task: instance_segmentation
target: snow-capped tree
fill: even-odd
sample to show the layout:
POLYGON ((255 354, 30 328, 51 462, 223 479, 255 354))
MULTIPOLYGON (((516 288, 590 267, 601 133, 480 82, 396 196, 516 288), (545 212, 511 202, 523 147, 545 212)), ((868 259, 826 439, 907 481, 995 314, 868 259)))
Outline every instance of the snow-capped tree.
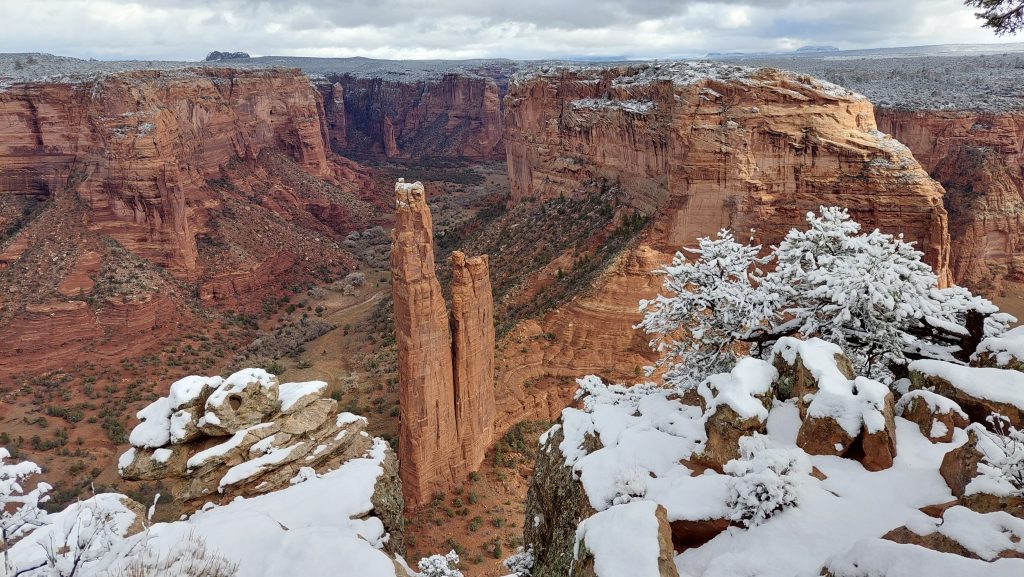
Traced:
POLYGON ((993 430, 989 431, 979 426, 974 429, 983 446, 983 457, 977 467, 979 476, 985 478, 989 484, 1011 495, 1024 496, 1024 430, 1015 428, 1005 416, 994 413, 986 418, 993 430))
POLYGON ((535 560, 532 548, 525 549, 521 547, 515 553, 503 561, 504 566, 510 571, 511 575, 518 577, 531 577, 531 575, 535 560))
POLYGON ((419 572, 420 577, 463 577, 463 573, 456 568, 460 560, 458 555, 454 550, 445 555, 436 554, 420 559, 418 565, 419 572))
POLYGON ((685 389, 711 374, 728 370, 739 352, 762 353, 764 346, 785 335, 817 336, 842 346, 861 374, 889 382, 909 358, 932 358, 965 363, 983 338, 1004 332, 1012 316, 999 314, 996 306, 958 286, 939 290, 937 277, 910 242, 877 230, 863 234, 844 208, 822 207, 819 215, 807 213, 808 230, 793 230, 763 258, 758 257, 761 247, 739 243, 725 230, 714 240, 701 238, 694 262, 677 253, 672 265, 661 269, 670 296, 659 295, 655 300, 640 303, 646 318, 638 325, 653 335, 652 346, 663 354, 658 366, 665 368, 665 381, 685 389), (761 274, 759 267, 772 262, 776 268, 767 274, 761 274))
POLYGON ((658 295, 654 300, 640 302, 640 309, 647 314, 638 326, 654 336, 651 346, 661 354, 657 366, 665 369, 665 380, 682 388, 692 387, 711 374, 728 371, 737 358, 737 342, 746 340, 757 330, 765 330, 766 323, 778 306, 774 294, 760 288, 761 273, 758 267, 768 262, 770 257, 760 258, 761 245, 739 244, 731 232, 724 230, 719 232, 716 239, 700 238, 698 248, 685 250, 698 257, 690 262, 682 253, 677 253, 672 264, 656 271, 664 276, 664 286, 673 296, 658 295))
POLYGON ((6 448, 0 447, 0 540, 0 545, 3 549, 4 559, 4 575, 17 575, 26 568, 16 567, 15 562, 9 555, 11 545, 30 531, 46 523, 46 512, 39 506, 48 499, 47 494, 52 487, 41 481, 28 491, 23 484, 28 477, 41 473, 40 468, 33 462, 8 463, 4 462, 12 456, 6 448))

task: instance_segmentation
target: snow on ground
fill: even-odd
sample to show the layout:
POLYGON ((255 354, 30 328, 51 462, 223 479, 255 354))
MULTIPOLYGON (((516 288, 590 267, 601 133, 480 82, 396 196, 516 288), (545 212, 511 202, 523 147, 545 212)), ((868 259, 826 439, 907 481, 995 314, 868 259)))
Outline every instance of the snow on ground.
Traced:
MULTIPOLYGON (((708 577, 730 577, 738 575, 755 575, 762 577, 816 576, 827 559, 847 551, 861 540, 876 538, 915 519, 927 517, 917 509, 924 506, 951 501, 953 496, 937 471, 943 454, 966 440, 966 435, 959 430, 952 444, 933 444, 922 436, 916 424, 897 418, 897 457, 892 468, 878 472, 869 472, 857 461, 829 456, 810 456, 812 464, 829 477, 824 481, 803 486, 799 504, 778 514, 759 526, 744 529, 732 527, 702 547, 686 551, 676 557, 676 563, 681 575, 708 577)), ((796 450, 796 433, 799 427, 799 414, 795 407, 788 403, 774 408, 768 423, 768 435, 778 445, 796 450)))
POLYGON ((394 576, 395 568, 391 558, 380 548, 387 540, 382 522, 377 517, 361 518, 372 509, 371 498, 376 480, 381 474, 386 444, 378 439, 368 456, 348 461, 338 469, 318 477, 311 477, 286 489, 247 499, 237 499, 229 504, 197 512, 185 521, 155 524, 149 531, 148 548, 168 551, 192 532, 204 539, 208 548, 239 564, 239 577, 278 577, 284 575, 299 575, 306 577, 348 575, 365 577, 394 576))
MULTIPOLYGON (((793 400, 775 403, 767 416, 766 449, 783 451, 808 462, 827 477, 823 481, 806 475, 794 486, 798 503, 749 528, 733 526, 698 548, 689 549, 676 556, 677 567, 682 577, 815 577, 830 560, 847 569, 872 552, 887 555, 903 554, 906 547, 876 542, 889 531, 904 526, 923 532, 936 531, 936 521, 920 511, 922 507, 950 502, 954 498, 938 470, 945 454, 967 441, 966 431, 957 428, 950 443, 934 444, 922 435, 916 423, 896 417, 897 454, 892 468, 872 473, 856 460, 830 456, 809 456, 796 446, 801 419, 793 400)), ((738 477, 709 470, 693 477, 687 460, 706 440, 700 408, 682 404, 672 392, 641 384, 634 389, 602 384, 595 376, 580 380, 580 389, 587 392, 582 409, 570 408, 563 410, 561 450, 583 485, 592 506, 599 512, 583 524, 578 533, 597 560, 617 552, 624 556, 623 540, 634 536, 623 507, 647 501, 665 506, 669 521, 730 518, 730 483, 738 477), (597 436, 602 447, 589 453, 585 449, 587 436, 597 436), (618 541, 601 537, 610 524, 617 524, 618 541)), ((1005 515, 992 516, 955 510, 943 532, 983 557, 1008 547, 1023 528, 1024 522, 1005 515)), ((957 558, 951 564, 961 570, 960 575, 1024 575, 1024 560, 1001 561, 992 565, 957 558)), ((818 369, 835 364, 822 346, 803 352, 809 370, 818 372, 819 383, 830 379, 818 369)), ((889 571, 838 573, 843 575, 871 577, 932 574, 900 569, 897 562, 889 571)), ((907 554, 930 566, 940 565, 948 555, 920 549, 907 554)), ((832 384, 848 392, 863 385, 838 373, 832 384)), ((610 565, 608 576, 624 568, 610 565)), ((797 350, 778 351, 794 358, 797 350)), ((949 574, 944 567, 934 575, 949 574)), ((641 522, 636 531, 646 530, 641 522)))

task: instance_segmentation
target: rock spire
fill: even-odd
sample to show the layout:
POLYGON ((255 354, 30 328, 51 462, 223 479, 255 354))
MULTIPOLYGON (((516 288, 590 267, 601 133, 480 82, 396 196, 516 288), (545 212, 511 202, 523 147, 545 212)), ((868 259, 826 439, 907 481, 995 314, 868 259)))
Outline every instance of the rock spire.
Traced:
POLYGON ((494 413, 493 361, 494 357, 493 304, 486 256, 470 258, 459 252, 453 254, 452 314, 450 318, 435 274, 431 215, 421 182, 409 183, 400 180, 396 185, 396 220, 392 238, 391 262, 395 325, 399 372, 401 420, 399 450, 400 472, 407 505, 411 508, 427 503, 434 492, 447 490, 462 482, 464 475, 480 466, 493 433, 494 413))

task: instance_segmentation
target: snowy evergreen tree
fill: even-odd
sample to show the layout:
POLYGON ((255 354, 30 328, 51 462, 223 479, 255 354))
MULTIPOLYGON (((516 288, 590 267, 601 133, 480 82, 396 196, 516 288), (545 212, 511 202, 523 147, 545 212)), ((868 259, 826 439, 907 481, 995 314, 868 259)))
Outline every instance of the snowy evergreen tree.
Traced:
POLYGON ((666 381, 685 390, 708 375, 729 370, 739 353, 761 354, 765 345, 784 335, 817 336, 842 346, 860 374, 890 382, 910 358, 936 358, 965 364, 981 339, 1004 332, 1012 317, 1001 315, 993 304, 958 286, 939 290, 937 277, 915 248, 901 238, 875 230, 864 235, 845 209, 822 207, 819 215, 807 214, 808 230, 793 230, 765 257, 759 258, 760 246, 739 244, 729 232, 720 232, 717 239, 702 238, 691 262, 678 252, 673 264, 658 271, 665 275, 665 287, 672 295, 640 303, 646 315, 640 326, 653 335, 652 346, 663 354, 658 366, 664 369, 666 381), (758 267, 772 262, 776 268, 762 275, 758 267))
POLYGON ((658 295, 654 300, 641 302, 640 308, 647 313, 639 326, 654 336, 651 346, 661 354, 656 366, 666 369, 665 380, 681 388, 693 387, 708 375, 729 370, 741 352, 737 350, 737 342, 746 340, 757 330, 765 330, 767 321, 778 306, 775 295, 760 289, 758 284, 761 274, 758 267, 770 259, 758 257, 761 247, 737 242, 733 234, 724 230, 719 232, 716 239, 699 238, 699 248, 686 251, 699 256, 690 262, 682 253, 677 253, 672 264, 657 271, 665 276, 664 286, 673 296, 658 295))

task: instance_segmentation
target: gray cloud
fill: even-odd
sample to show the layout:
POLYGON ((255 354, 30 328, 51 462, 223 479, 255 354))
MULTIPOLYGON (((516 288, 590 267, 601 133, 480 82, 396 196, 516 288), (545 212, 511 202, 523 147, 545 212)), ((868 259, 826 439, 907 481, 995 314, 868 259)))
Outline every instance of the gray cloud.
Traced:
POLYGON ((957 0, 729 0, 713 2, 692 0, 340 0, 160 0, 0 0, 0 52, 46 52, 83 57, 162 59, 199 59, 211 50, 245 50, 255 55, 362 56, 385 58, 464 58, 487 57, 542 58, 615 56, 636 58, 694 56, 710 51, 791 49, 806 44, 830 44, 843 48, 996 41, 957 0))

